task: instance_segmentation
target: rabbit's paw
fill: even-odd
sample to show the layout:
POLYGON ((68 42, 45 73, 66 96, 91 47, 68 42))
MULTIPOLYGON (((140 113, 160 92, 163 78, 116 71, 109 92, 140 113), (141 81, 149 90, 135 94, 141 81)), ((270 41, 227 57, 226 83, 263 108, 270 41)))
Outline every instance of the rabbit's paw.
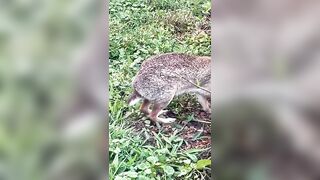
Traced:
POLYGON ((168 112, 168 110, 162 110, 157 114, 160 115, 168 112))
POLYGON ((171 123, 175 121, 177 119, 173 118, 158 118, 157 121, 163 123, 171 123))

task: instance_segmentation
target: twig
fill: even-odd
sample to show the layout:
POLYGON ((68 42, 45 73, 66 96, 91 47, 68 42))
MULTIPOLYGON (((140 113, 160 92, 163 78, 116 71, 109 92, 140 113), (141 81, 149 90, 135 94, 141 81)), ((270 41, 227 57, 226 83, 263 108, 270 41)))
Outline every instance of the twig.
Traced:
POLYGON ((193 121, 204 123, 209 124, 211 124, 211 122, 207 121, 200 120, 198 119, 194 119, 193 121))

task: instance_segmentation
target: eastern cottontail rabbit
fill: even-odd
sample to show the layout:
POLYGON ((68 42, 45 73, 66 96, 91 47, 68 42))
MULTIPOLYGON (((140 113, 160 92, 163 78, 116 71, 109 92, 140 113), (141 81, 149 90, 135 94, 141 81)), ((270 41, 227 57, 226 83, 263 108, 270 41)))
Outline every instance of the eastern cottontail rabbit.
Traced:
POLYGON ((210 97, 210 80, 211 78, 210 57, 202 56, 204 57, 188 55, 180 53, 168 53, 151 57, 142 63, 140 71, 137 74, 133 82, 134 91, 128 101, 129 105, 133 105, 142 99, 143 101, 140 109, 143 113, 147 114, 150 119, 156 122, 170 123, 176 120, 173 118, 161 118, 157 116, 166 111, 162 110, 167 106, 174 97, 186 93, 196 93, 199 102, 205 111, 211 112, 211 110, 207 98, 210 97), (150 111, 149 107, 152 103, 154 105, 150 111))

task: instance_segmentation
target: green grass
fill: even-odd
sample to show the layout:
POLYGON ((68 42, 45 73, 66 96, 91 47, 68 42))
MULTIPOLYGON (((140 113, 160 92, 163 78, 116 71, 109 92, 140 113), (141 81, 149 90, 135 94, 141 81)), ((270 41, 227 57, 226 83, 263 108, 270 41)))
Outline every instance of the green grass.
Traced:
MULTIPOLYGON (((208 161, 199 159, 198 154, 201 152, 197 150, 181 151, 181 145, 186 142, 177 135, 178 130, 171 135, 167 135, 161 132, 155 133, 144 129, 137 134, 130 125, 138 118, 138 108, 129 108, 126 102, 127 97, 132 91, 131 85, 132 79, 139 69, 141 63, 149 56, 161 53, 170 52, 181 52, 199 55, 211 55, 211 41, 210 34, 199 27, 209 26, 209 22, 205 19, 210 8, 210 1, 204 0, 111 0, 109 5, 110 9, 109 24, 110 29, 109 40, 110 44, 109 49, 109 73, 110 77, 109 84, 109 125, 110 139, 109 158, 109 169, 110 179, 205 179, 209 175, 202 173, 201 169, 206 168, 208 161), (151 144, 146 137, 154 138, 154 144, 151 144)), ((170 105, 179 109, 178 102, 182 99, 177 99, 170 105)))
MULTIPOLYGON (((192 150, 181 152, 178 150, 184 140, 175 135, 169 136, 160 133, 152 135, 157 139, 155 145, 148 145, 145 141, 140 138, 142 136, 133 135, 130 128, 126 128, 124 124, 119 125, 113 122, 110 127, 110 137, 112 137, 110 141, 110 160, 109 175, 110 179, 170 179, 182 178, 185 179, 192 179, 195 177, 202 177, 201 173, 198 169, 202 169, 196 166, 201 166, 201 161, 198 161, 196 154, 199 150, 192 150)), ((144 131, 140 133, 147 133, 144 131)))

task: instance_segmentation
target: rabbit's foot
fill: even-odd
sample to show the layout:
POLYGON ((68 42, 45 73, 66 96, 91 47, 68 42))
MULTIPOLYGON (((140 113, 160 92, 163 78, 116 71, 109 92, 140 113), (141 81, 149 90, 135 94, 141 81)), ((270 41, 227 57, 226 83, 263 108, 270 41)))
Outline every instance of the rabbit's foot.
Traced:
POLYGON ((168 110, 162 110, 157 114, 160 115, 168 112, 168 110))
POLYGON ((158 122, 165 123, 171 123, 175 121, 177 119, 173 118, 162 118, 158 117, 157 120, 158 122))

